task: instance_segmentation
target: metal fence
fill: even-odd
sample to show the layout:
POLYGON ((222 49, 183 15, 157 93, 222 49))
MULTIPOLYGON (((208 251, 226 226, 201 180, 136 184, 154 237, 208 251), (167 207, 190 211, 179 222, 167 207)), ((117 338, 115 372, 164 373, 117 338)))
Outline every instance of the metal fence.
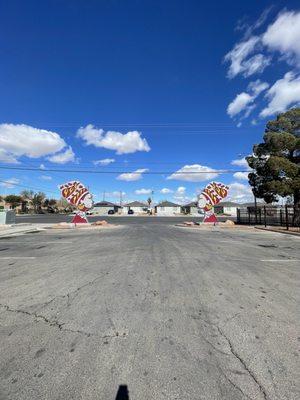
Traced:
POLYGON ((281 226, 286 227, 287 230, 295 227, 300 229, 300 209, 293 206, 272 207, 270 206, 250 207, 245 208, 237 209, 237 223, 240 224, 253 225, 276 226, 281 226))

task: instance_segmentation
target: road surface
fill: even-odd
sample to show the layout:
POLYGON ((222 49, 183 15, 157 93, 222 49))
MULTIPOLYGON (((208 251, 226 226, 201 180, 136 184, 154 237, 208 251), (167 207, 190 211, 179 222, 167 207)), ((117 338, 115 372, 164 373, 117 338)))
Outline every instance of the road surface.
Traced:
MULTIPOLYGON (((96 215, 94 216, 88 216, 88 220, 92 222, 96 220, 105 220, 111 223, 126 225, 131 224, 138 224, 151 222, 152 223, 164 223, 175 224, 179 222, 185 221, 189 221, 200 222, 204 218, 200 215, 195 217, 193 216, 170 216, 166 217, 156 216, 134 216, 136 215, 128 216, 126 215, 122 216, 96 215)), ((20 215, 16 217, 16 223, 48 223, 71 222, 73 217, 74 216, 69 215, 53 214, 40 214, 36 215, 20 215)), ((228 219, 236 220, 236 217, 229 217, 221 216, 217 218, 220 221, 224 221, 228 219)))
POLYGON ((300 398, 299 383, 299 241, 297 237, 251 230, 202 231, 176 227, 166 219, 160 222, 138 223, 100 231, 49 231, 0 240, 0 400, 113 400, 127 399, 117 394, 121 385, 128 387, 129 400, 236 400, 240 399, 295 400, 300 398))

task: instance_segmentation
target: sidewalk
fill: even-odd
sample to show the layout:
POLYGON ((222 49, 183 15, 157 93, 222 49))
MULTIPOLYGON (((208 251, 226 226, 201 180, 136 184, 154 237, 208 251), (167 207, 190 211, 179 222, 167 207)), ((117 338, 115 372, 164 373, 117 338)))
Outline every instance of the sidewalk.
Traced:
POLYGON ((0 238, 12 236, 18 236, 27 233, 34 232, 38 232, 44 230, 46 227, 46 223, 45 225, 39 224, 16 224, 14 225, 0 225, 0 238))

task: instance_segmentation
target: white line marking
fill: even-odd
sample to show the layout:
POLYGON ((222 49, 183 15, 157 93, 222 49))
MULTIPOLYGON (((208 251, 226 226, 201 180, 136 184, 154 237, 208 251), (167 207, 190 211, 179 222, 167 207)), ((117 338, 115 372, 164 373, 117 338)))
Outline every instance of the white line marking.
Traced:
POLYGON ((294 259, 279 259, 281 260, 277 259, 264 259, 259 261, 264 262, 299 262, 300 264, 300 260, 294 259))
POLYGON ((30 241, 12 241, 14 240, 5 241, 0 239, 0 245, 3 244, 29 244, 35 246, 37 246, 43 244, 69 244, 74 243, 71 241, 40 241, 36 243, 28 242, 30 241))
POLYGON ((0 260, 5 260, 16 259, 20 260, 18 259, 22 260, 25 259, 23 260, 28 259, 34 259, 37 257, 18 257, 10 256, 12 257, 7 256, 9 257, 0 257, 0 260))

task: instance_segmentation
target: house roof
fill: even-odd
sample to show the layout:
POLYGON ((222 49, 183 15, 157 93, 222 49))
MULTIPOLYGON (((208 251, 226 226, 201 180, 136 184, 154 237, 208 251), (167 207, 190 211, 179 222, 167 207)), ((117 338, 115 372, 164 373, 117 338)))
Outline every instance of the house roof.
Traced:
POLYGON ((182 207, 198 207, 198 205, 196 201, 192 201, 194 202, 191 202, 187 204, 186 204, 182 207))
POLYGON ((97 203, 96 204, 95 202, 94 207, 115 207, 115 206, 119 207, 120 206, 113 203, 106 201, 102 201, 97 203))
POLYGON ((162 207, 180 207, 180 205, 175 203, 173 203, 169 201, 163 201, 159 203, 158 202, 157 206, 162 207))
POLYGON ((144 207, 148 206, 146 204, 139 201, 135 201, 125 204, 125 206, 134 207, 144 207))

